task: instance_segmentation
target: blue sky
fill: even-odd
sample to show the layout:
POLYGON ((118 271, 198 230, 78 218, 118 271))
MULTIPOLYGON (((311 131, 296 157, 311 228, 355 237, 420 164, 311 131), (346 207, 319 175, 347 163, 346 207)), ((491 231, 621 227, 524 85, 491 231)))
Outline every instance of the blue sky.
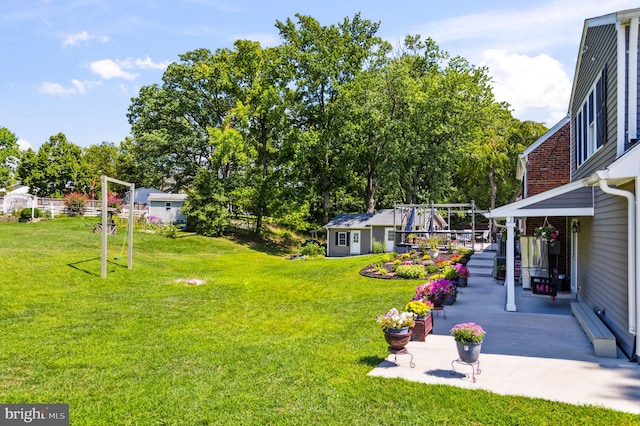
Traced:
POLYGON ((296 13, 311 15, 325 25, 335 24, 360 12, 362 17, 380 23, 379 35, 396 46, 408 33, 428 36, 450 54, 463 56, 473 64, 487 66, 494 81, 494 92, 498 100, 509 102, 516 118, 543 122, 550 127, 566 115, 580 37, 585 19, 640 6, 636 0, 546 0, 519 2, 500 0, 406 0, 401 2, 334 0, 315 1, 253 0, 175 0, 165 1, 141 0, 3 0, 0 15, 0 42, 3 64, 0 70, 0 127, 6 127, 20 138, 21 146, 36 149, 51 136, 63 132, 72 143, 85 147, 105 141, 118 143, 128 135, 127 108, 142 86, 161 82, 162 73, 168 64, 179 59, 177 55, 199 48, 215 49, 232 46, 234 40, 244 38, 260 41, 266 47, 280 43, 274 22, 293 18, 296 13))

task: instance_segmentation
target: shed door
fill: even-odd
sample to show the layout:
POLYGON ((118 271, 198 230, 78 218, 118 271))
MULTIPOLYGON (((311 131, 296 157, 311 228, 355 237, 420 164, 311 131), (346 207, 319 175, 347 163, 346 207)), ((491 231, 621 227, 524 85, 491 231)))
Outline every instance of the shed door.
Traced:
POLYGON ((395 236, 394 229, 392 228, 385 228, 385 243, 386 251, 389 252, 393 252, 395 248, 395 236))
POLYGON ((354 230, 350 232, 351 239, 350 244, 350 254, 359 254, 361 253, 360 246, 360 231, 354 230))

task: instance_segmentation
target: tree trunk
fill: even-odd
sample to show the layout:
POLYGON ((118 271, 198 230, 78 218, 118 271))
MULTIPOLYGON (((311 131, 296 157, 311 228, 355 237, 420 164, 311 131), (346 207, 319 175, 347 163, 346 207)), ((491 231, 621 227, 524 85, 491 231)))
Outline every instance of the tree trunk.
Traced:
POLYGON ((367 185, 365 203, 367 207, 366 213, 374 213, 375 211, 376 204, 374 196, 377 188, 375 182, 374 175, 374 171, 370 169, 367 178, 367 185))

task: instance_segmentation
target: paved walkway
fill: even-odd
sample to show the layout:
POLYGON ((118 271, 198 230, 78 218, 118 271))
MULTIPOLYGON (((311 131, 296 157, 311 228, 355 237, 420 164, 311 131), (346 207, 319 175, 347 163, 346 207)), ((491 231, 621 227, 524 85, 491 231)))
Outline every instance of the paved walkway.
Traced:
POLYGON ((446 320, 439 311, 434 318, 434 334, 429 335, 425 342, 410 342, 407 348, 414 357, 415 367, 409 367, 410 355, 388 356, 370 375, 404 379, 431 384, 443 384, 473 389, 482 389, 500 394, 533 397, 582 405, 594 405, 632 413, 640 414, 640 365, 631 361, 618 350, 618 359, 594 357, 592 345, 570 311, 570 299, 560 297, 554 302, 550 297, 534 295, 520 286, 516 286, 516 312, 505 311, 506 289, 502 282, 491 278, 491 266, 496 252, 486 251, 473 254, 468 266, 471 273, 468 287, 462 289, 454 305, 446 306, 446 320), (487 332, 482 347, 480 362, 481 373, 477 375, 475 384, 471 378, 472 367, 465 364, 455 364, 457 373, 451 374, 452 361, 458 358, 454 340, 449 335, 449 329, 459 322, 478 322, 487 332))

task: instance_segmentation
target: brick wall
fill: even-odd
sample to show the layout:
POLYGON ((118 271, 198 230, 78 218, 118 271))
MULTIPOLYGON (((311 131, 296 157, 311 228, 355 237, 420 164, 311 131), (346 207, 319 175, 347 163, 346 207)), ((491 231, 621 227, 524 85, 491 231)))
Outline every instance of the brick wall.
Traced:
MULTIPOLYGON (((527 190, 527 196, 532 196, 568 183, 570 182, 570 125, 568 122, 528 155, 526 180, 527 190)), ((567 274, 567 263, 566 242, 568 237, 566 217, 548 217, 548 222, 558 230, 560 235, 559 239, 561 250, 559 256, 549 255, 549 265, 551 272, 555 269, 561 274, 567 274)), ((535 228, 544 224, 544 218, 528 218, 526 222, 526 235, 534 235, 535 228)))
POLYGON ((538 194, 570 182, 570 124, 567 123, 538 147, 528 155, 527 162, 526 186, 527 190, 527 197, 538 194))

